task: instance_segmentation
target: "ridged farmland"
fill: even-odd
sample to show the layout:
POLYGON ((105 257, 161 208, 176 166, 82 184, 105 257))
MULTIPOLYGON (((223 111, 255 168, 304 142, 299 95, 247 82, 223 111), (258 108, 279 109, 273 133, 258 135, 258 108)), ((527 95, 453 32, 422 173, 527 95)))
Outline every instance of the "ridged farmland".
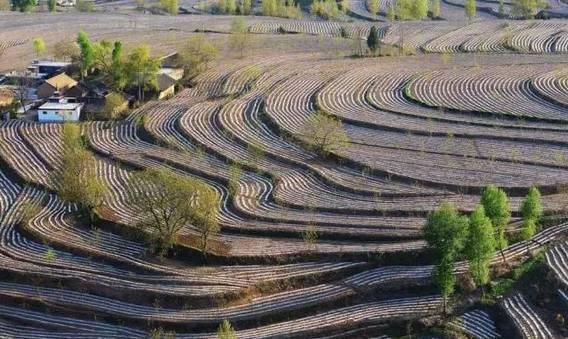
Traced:
MULTIPOLYGON (((0 338, 196 338, 216 338, 220 322, 229 320, 238 338, 382 338, 421 334, 450 337, 451 332, 478 338, 565 338, 567 325, 557 319, 568 314, 568 221, 568 20, 496 20, 498 2, 478 1, 478 12, 495 20, 388 22, 385 17, 390 1, 381 1, 378 15, 369 13, 366 1, 351 0, 349 10, 357 19, 351 22, 253 17, 247 19, 247 32, 263 44, 244 58, 221 57, 168 100, 152 100, 130 111, 123 120, 79 122, 86 149, 93 154, 96 177, 108 190, 93 227, 77 204, 61 198, 54 176, 64 171, 64 125, 16 119, 0 123, 0 338), (423 230, 432 211, 449 202, 464 216, 474 212, 487 185, 499 186, 509 197, 511 218, 505 232, 514 240, 488 260, 492 276, 496 279, 528 261, 539 262, 546 291, 530 292, 531 278, 520 278, 509 291, 491 302, 465 286, 470 278, 468 261, 460 256, 453 268, 459 288, 448 311, 436 283, 436 262, 423 230), (206 258, 199 251, 200 228, 188 222, 179 232, 175 247, 162 259, 151 254, 138 226, 142 217, 132 198, 132 179, 143 170, 164 170, 205 183, 219 198, 216 219, 221 231, 212 235, 206 258), (340 122, 349 144, 323 155, 314 148, 312 136, 304 134, 306 123, 321 111, 340 122), (373 26, 385 47, 411 49, 412 55, 369 57, 333 55, 334 46, 322 44, 321 40, 364 44, 373 26), (522 226, 524 199, 532 186, 540 190, 543 213, 542 227, 529 239, 516 239, 522 226), (270 40, 313 44, 303 49, 293 44, 270 52, 270 40), (317 239, 305 240, 309 229, 317 229, 317 239)), ((122 37, 133 42, 144 41, 165 52, 176 46, 176 40, 205 27, 212 42, 230 35, 231 17, 207 15, 170 16, 102 13, 84 14, 56 14, 40 22, 38 14, 0 14, 0 46, 6 48, 0 70, 19 66, 33 57, 26 46, 44 29, 47 43, 82 28, 95 39, 122 37)), ((463 1, 442 1, 450 19, 462 14, 463 1)))

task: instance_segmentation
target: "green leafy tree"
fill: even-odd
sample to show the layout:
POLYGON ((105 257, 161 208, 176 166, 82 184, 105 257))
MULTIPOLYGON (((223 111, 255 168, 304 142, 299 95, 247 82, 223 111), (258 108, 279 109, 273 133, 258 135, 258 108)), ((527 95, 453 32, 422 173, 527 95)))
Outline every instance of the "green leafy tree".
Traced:
POLYGON ((218 327, 217 336, 218 339, 237 339, 237 336, 235 331, 231 324, 228 320, 223 320, 218 327))
POLYGON ((37 5, 37 0, 11 0, 12 8, 13 10, 17 10, 21 12, 28 12, 34 7, 37 5))
POLYGON ((440 207, 429 214, 424 229, 424 236, 429 248, 433 253, 438 263, 435 270, 434 279, 444 298, 444 313, 446 309, 447 299, 453 292, 455 281, 453 270, 454 263, 458 254, 463 248, 468 230, 468 217, 460 216, 454 205, 444 203, 440 207))
POLYGON ((495 243, 493 227, 490 220, 485 214, 483 206, 478 205, 469 217, 469 230, 465 248, 465 254, 469 263, 469 269, 474 281, 477 286, 483 286, 489 282, 489 264, 495 253, 495 243))
POLYGON ((94 221, 95 214, 103 207, 107 188, 97 177, 96 168, 96 161, 94 157, 86 148, 82 139, 81 134, 80 127, 74 124, 66 123, 63 126, 62 138, 63 154, 62 169, 56 174, 55 182, 60 197, 65 200, 79 204, 84 211, 88 212, 91 223, 94 221))
POLYGON ((36 55, 36 57, 38 57, 43 54, 46 50, 46 46, 44 40, 41 38, 34 38, 32 41, 32 46, 34 51, 36 55))
POLYGON ((387 16, 386 14, 388 20, 392 22, 396 20, 396 12, 394 4, 393 5, 392 1, 387 10, 387 16))
POLYGON ((220 203, 218 195, 214 189, 202 183, 199 187, 199 194, 195 208, 195 214, 193 217, 193 223, 198 228, 200 235, 200 249, 205 257, 209 248, 209 241, 212 235, 217 234, 220 230, 220 226, 217 220, 217 217, 220 203))
POLYGON ((243 18, 236 18, 232 21, 231 28, 231 32, 229 40, 229 44, 231 48, 238 51, 241 58, 244 56, 244 52, 250 40, 250 35, 247 28, 246 23, 243 18))
POLYGON ((242 1, 239 8, 240 8, 240 14, 245 15, 250 15, 252 10, 252 1, 250 0, 242 0, 242 1))
POLYGON ((473 20, 474 17, 475 19, 476 13, 476 0, 466 0, 465 5, 465 14, 469 21, 473 20))
POLYGON ((546 2, 539 0, 513 0, 512 3, 511 13, 514 17, 518 17, 526 19, 532 19, 536 14, 540 8, 544 8, 546 6, 546 2))
POLYGON ((237 9, 236 0, 226 0, 226 6, 224 12, 224 13, 229 14, 235 14, 237 9))
POLYGON ((449 257, 445 257, 435 266, 433 274, 433 279, 440 292, 443 297, 444 301, 443 308, 443 312, 446 313, 447 305, 447 299, 454 293, 455 289, 456 279, 454 272, 455 259, 449 257))
POLYGON ((481 198, 481 204, 483 205, 486 215, 491 220, 495 233, 495 245, 497 250, 501 251, 504 262, 505 260, 503 250, 507 245, 507 239, 505 233, 506 227, 510 220, 511 214, 510 209, 509 200, 505 192, 501 189, 493 185, 489 185, 483 190, 481 198))
POLYGON ((317 226, 313 224, 310 224, 306 225, 305 229, 302 233, 302 237, 304 241, 310 248, 314 246, 317 242, 319 235, 317 226))
POLYGON ((110 75, 109 75, 112 80, 112 87, 117 90, 122 90, 126 86, 127 82, 127 76, 125 72, 125 65, 123 57, 123 50, 122 43, 117 40, 114 44, 112 52, 111 60, 110 75))
POLYGON ((367 5, 369 12, 374 15, 377 15, 379 11, 379 0, 368 0, 367 5))
POLYGON ((412 4, 411 10, 412 16, 415 19, 423 19, 427 17, 428 15, 428 0, 415 0, 412 4))
POLYGON ((346 133, 341 122, 337 119, 321 111, 318 111, 307 119, 302 127, 301 136, 307 139, 314 150, 325 156, 329 155, 332 152, 346 149, 349 145, 349 138, 346 133))
POLYGON ((195 220, 196 211, 195 205, 199 200, 200 189, 204 184, 200 181, 165 170, 149 169, 133 174, 128 187, 128 195, 131 199, 130 205, 140 218, 138 227, 147 233, 150 246, 153 252, 162 256, 176 244, 178 234, 184 226, 195 220))
POLYGON ((435 18, 440 18, 441 14, 441 9, 440 0, 432 0, 431 7, 432 17, 435 18))
POLYGON ((144 100, 144 94, 145 90, 153 89, 157 89, 158 86, 157 81, 158 72, 160 68, 160 60, 150 57, 150 48, 146 45, 139 45, 128 55, 127 60, 124 66, 125 68, 125 73, 130 84, 136 87, 138 92, 138 100, 144 100))
POLYGON ((92 0, 77 0, 75 5, 76 9, 80 12, 87 12, 85 13, 92 12, 94 9, 94 1, 92 0))
POLYGON ((522 238, 526 240, 532 238, 538 230, 538 224, 543 213, 543 209, 541 203, 540 197, 541 197, 539 190, 535 187, 531 187, 527 195, 523 201, 521 207, 521 214, 523 218, 523 226, 521 234, 522 238))
POLYGON ((48 0, 47 3, 49 12, 54 12, 56 9, 56 0, 48 0))
POLYGON ((163 10, 164 10, 168 13, 173 15, 177 15, 179 7, 178 0, 160 0, 160 4, 163 10))
POLYGON ((376 27, 372 26, 370 30, 369 34, 367 38, 367 45, 374 55, 379 48, 380 46, 380 41, 378 35, 378 31, 376 27))
POLYGON ((217 47, 200 34, 191 37, 182 49, 178 58, 178 64, 185 69, 184 75, 187 79, 191 79, 206 70, 209 66, 209 64, 217 58, 219 54, 217 47))
POLYGON ((521 207, 521 213, 524 220, 530 219, 538 222, 541 217, 543 213, 543 209, 541 203, 541 195, 537 187, 530 187, 527 195, 523 201, 521 207))
POLYGON ((498 7, 498 13, 500 17, 504 17, 505 16, 504 1, 505 0, 499 0, 498 7))
POLYGON ((413 19, 412 9, 413 7, 413 1, 411 0, 398 0, 396 1, 395 10, 395 14, 398 19, 404 21, 413 19))
POLYGON ((116 120, 120 118, 127 107, 126 105, 126 101, 123 95, 119 93, 113 92, 108 94, 105 99, 105 103, 102 112, 104 118, 108 120, 116 120))
POLYGON ((77 43, 80 49, 80 58, 81 72, 82 76, 86 76, 93 65, 94 61, 94 54, 93 45, 90 40, 88 36, 84 31, 80 31, 77 39, 77 43))

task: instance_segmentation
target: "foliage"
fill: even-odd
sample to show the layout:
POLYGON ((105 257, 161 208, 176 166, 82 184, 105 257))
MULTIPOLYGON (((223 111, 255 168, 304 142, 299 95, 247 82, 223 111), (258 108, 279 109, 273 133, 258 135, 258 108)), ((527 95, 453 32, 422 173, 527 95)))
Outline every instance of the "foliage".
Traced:
POLYGON ((541 195, 537 187, 530 187, 527 195, 523 201, 521 207, 521 214, 524 220, 533 220, 537 223, 542 216, 543 210, 540 199, 541 195))
POLYGON ((427 17, 428 15, 428 0, 414 0, 411 7, 411 14, 414 19, 423 19, 427 17))
POLYGON ((429 214, 424 229, 424 235, 430 249, 432 249, 436 258, 441 259, 447 257, 454 258, 462 250, 467 234, 468 218, 459 215, 454 205, 447 203, 443 203, 440 207, 429 214))
POLYGON ((200 248, 204 256, 207 253, 209 240, 212 235, 216 234, 221 230, 217 218, 219 207, 219 198, 215 190, 204 184, 199 185, 199 194, 194 209, 193 223, 199 230, 201 238, 200 248))
POLYGON ((149 334, 149 338, 152 339, 175 339, 177 334, 173 331, 165 331, 163 328, 159 327, 161 328, 156 328, 151 330, 149 334))
POLYGON ((503 17, 505 14, 504 4, 504 0, 499 0, 498 5, 498 13, 500 17, 503 17))
POLYGON ((387 10, 387 11, 386 15, 388 20, 391 21, 391 22, 396 20, 396 12, 394 4, 393 5, 392 1, 387 10))
POLYGON ((231 33, 229 43, 231 49, 238 50, 241 58, 243 57, 245 49, 250 40, 250 35, 247 28, 246 23, 243 18, 235 18, 231 24, 231 33))
POLYGON ((239 181, 240 181, 242 175, 242 171, 240 167, 236 164, 231 164, 229 168, 229 181, 228 185, 229 193, 233 196, 235 196, 238 190, 239 181))
POLYGON ((32 45, 33 49, 36 54, 36 57, 38 57, 45 52, 46 48, 44 40, 41 38, 34 38, 32 41, 32 45))
POLYGON ((45 260, 49 262, 53 262, 56 260, 57 256, 56 252, 52 249, 52 248, 48 247, 45 252, 44 255, 45 260))
POLYGON ((440 207, 429 214, 424 229, 424 236, 429 248, 431 249, 438 263, 436 266, 434 274, 434 280, 444 298, 444 312, 447 298, 453 293, 456 280, 453 270, 454 264, 456 257, 463 247, 467 234, 468 221, 467 217, 460 216, 454 206, 445 202, 440 207))
POLYGON ((131 206, 140 218, 138 227, 149 233, 149 243, 153 252, 161 256, 171 249, 176 242, 179 231, 186 225, 195 220, 196 211, 201 189, 204 185, 201 181, 177 174, 167 170, 146 169, 133 175, 128 186, 128 192, 131 199, 131 206))
POLYGON ((152 90, 158 88, 157 78, 160 65, 160 60, 150 57, 150 48, 146 45, 139 45, 128 55, 127 60, 124 65, 126 78, 127 78, 131 86, 137 87, 138 91, 137 99, 144 100, 144 94, 145 90, 152 90))
POLYGON ((37 5, 37 0, 11 0, 12 8, 12 10, 17 10, 21 12, 29 12, 33 7, 37 5))
POLYGON ((476 0, 466 0, 465 5, 465 14, 468 19, 471 20, 476 16, 476 0))
POLYGON ((531 238, 536 234, 538 227, 536 221, 533 219, 525 219, 522 224, 522 228, 520 236, 522 240, 527 240, 531 238))
POLYGON ((108 94, 105 99, 105 103, 102 111, 104 118, 108 120, 115 120, 120 119, 125 107, 126 101, 122 94, 115 92, 108 94))
POLYGON ((539 0, 512 0, 512 5, 511 12, 512 16, 516 17, 520 17, 526 19, 532 19, 540 8, 544 8, 546 6, 546 2, 539 0))
POLYGON ((75 5, 78 11, 81 12, 92 12, 94 9, 94 1, 90 0, 77 0, 76 5, 75 5))
POLYGON ((55 176, 55 182, 59 194, 62 199, 79 204, 84 210, 88 211, 92 223, 95 213, 103 206, 107 188, 97 177, 95 158, 86 148, 81 137, 80 127, 74 124, 66 123, 63 126, 62 140, 63 148, 63 163, 62 170, 55 176))
POLYGON ((210 62, 214 61, 219 56, 219 51, 216 46, 207 40, 203 35, 199 34, 191 37, 184 46, 179 55, 178 62, 184 69, 186 77, 190 79, 206 70, 209 66, 210 62))
POLYGON ((317 241, 319 236, 317 226, 313 224, 310 224, 306 225, 305 229, 302 233, 302 237, 305 243, 310 247, 315 245, 317 241))
POLYGON ((88 36, 84 31, 80 31, 77 39, 77 43, 80 49, 80 56, 81 72, 83 76, 87 75, 94 62, 94 55, 93 46, 88 36))
MULTIPOLYGON (((0 0, 0 11, 8 11, 10 10, 12 5, 10 0, 0 0)), ((0 51, 0 55, 1 57, 1 53, 0 51)))
POLYGON ((341 12, 339 8, 336 0, 313 0, 310 8, 310 12, 315 15, 317 15, 324 19, 329 19, 338 17, 341 12))
POLYGON ((379 11, 379 0, 368 0, 367 3, 367 7, 369 12, 374 15, 377 15, 379 11))
POLYGON ((163 10, 164 10, 168 13, 173 15, 177 15, 179 6, 178 4, 178 0, 160 0, 160 4, 163 10))
POLYGON ((47 3, 49 12, 54 12, 56 9, 56 0, 48 0, 47 3))
POLYGON ((56 59, 61 60, 79 60, 81 56, 79 47, 76 42, 68 40, 61 40, 54 45, 53 50, 53 54, 56 59))
POLYGON ((432 0, 431 5, 431 9, 432 17, 435 18, 440 18, 441 14, 441 7, 440 0, 432 0))
POLYGON ((505 234, 505 229, 510 219, 511 215, 508 197, 504 191, 491 184, 483 190, 481 198, 481 204, 483 205, 486 215, 491 220, 495 233, 495 243, 496 249, 501 250, 507 246, 507 240, 505 234))
POLYGON ((372 26, 370 30, 369 34, 367 38, 367 44, 369 48, 372 52, 374 54, 379 49, 380 45, 380 41, 378 35, 378 31, 376 27, 372 26))
POLYGON ((469 268, 472 275, 473 279, 477 286, 481 286, 487 284, 489 280, 489 264, 494 255, 495 249, 494 231, 490 220, 485 214, 483 206, 478 205, 469 217, 469 230, 465 248, 465 254, 469 262, 469 268))
POLYGON ((395 14, 397 19, 398 17, 398 20, 410 20, 414 19, 413 14, 413 1, 411 0, 397 0, 396 2, 395 9, 395 14))
POLYGON ((302 128, 301 135, 306 138, 315 150, 325 156, 332 152, 341 150, 347 148, 350 142, 341 122, 337 119, 321 111, 318 111, 306 120, 302 128))
POLYGON ((295 5, 293 0, 262 0, 262 14, 266 16, 270 16, 292 18, 301 18, 302 14, 299 4, 295 5))
POLYGON ((220 339, 237 339, 237 336, 235 331, 231 324, 228 320, 223 320, 220 324, 217 331, 217 338, 220 339))

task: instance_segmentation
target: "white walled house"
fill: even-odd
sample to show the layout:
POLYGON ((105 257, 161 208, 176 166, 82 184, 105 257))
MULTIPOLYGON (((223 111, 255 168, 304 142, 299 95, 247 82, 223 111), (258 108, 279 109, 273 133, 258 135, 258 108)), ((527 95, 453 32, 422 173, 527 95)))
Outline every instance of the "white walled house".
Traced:
POLYGON ((44 104, 38 108, 38 112, 37 114, 39 122, 78 122, 80 118, 81 110, 84 104, 80 103, 72 102, 67 98, 57 97, 52 97, 44 104))

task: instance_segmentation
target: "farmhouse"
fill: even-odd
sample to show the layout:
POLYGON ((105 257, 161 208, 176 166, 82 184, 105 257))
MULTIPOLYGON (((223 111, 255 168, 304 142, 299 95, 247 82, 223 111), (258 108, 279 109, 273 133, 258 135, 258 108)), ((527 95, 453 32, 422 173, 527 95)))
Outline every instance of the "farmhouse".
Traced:
POLYGON ((48 79, 42 84, 38 87, 37 92, 38 98, 42 99, 46 99, 52 96, 56 92, 67 97, 78 97, 82 96, 83 91, 78 84, 79 83, 64 73, 60 74, 48 79))
POLYGON ((43 78, 50 77, 61 71, 72 64, 70 62, 48 61, 39 61, 35 60, 28 68, 31 73, 39 75, 43 78))
POLYGON ((72 98, 68 98, 60 96, 56 92, 53 97, 49 98, 48 102, 39 107, 37 116, 39 122, 75 122, 79 121, 81 112, 83 105, 82 103, 78 103, 72 98))

